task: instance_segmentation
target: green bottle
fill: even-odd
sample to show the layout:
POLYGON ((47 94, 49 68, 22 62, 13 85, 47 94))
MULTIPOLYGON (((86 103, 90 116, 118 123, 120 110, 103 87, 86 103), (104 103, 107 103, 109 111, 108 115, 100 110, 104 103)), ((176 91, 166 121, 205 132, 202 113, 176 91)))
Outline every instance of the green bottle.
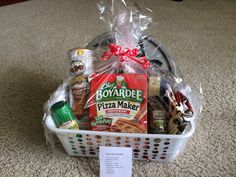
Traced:
POLYGON ((55 123, 58 128, 67 129, 79 129, 78 122, 77 124, 76 119, 74 115, 70 106, 67 101, 60 101, 52 105, 50 109, 52 114, 52 117, 55 123))

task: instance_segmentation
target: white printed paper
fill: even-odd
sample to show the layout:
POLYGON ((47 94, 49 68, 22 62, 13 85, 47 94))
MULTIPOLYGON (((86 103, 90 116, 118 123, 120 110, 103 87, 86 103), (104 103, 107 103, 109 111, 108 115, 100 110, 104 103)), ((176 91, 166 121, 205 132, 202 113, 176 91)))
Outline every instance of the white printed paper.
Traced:
POLYGON ((100 177, 131 177, 132 175, 132 148, 126 147, 100 147, 99 153, 100 165, 100 177))

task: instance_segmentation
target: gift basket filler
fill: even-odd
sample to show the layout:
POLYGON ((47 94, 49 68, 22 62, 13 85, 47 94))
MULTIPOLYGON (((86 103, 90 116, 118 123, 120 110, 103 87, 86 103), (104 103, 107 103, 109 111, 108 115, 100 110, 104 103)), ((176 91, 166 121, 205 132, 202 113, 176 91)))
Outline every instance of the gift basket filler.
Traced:
POLYGON ((108 3, 101 2, 97 4, 100 17, 108 26, 109 32, 99 36, 83 48, 76 48, 69 51, 70 67, 70 74, 51 96, 45 105, 45 112, 43 120, 47 142, 54 147, 56 143, 53 135, 56 135, 69 155, 74 156, 85 156, 94 157, 98 156, 99 146, 132 147, 133 151, 133 159, 146 160, 169 161, 175 158, 183 148, 188 139, 193 135, 195 129, 196 119, 200 115, 202 101, 200 92, 195 87, 191 86, 182 78, 177 76, 174 62, 165 49, 155 38, 147 35, 152 19, 142 11, 128 7, 125 1, 111 1, 108 3))

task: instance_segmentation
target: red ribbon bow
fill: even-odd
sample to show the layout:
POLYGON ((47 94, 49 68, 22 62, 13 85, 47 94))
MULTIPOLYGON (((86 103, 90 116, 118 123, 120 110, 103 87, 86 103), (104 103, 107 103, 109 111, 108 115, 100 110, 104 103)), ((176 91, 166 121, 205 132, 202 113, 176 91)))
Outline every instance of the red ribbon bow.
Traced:
POLYGON ((117 45, 112 43, 113 44, 109 44, 109 51, 104 52, 102 58, 100 59, 105 60, 107 60, 111 58, 113 56, 119 56, 120 58, 120 62, 127 61, 127 59, 130 59, 140 64, 145 69, 147 69, 150 65, 150 64, 147 58, 145 57, 136 58, 136 57, 139 53, 139 50, 137 48, 131 49, 128 48, 122 49, 123 48, 117 45))

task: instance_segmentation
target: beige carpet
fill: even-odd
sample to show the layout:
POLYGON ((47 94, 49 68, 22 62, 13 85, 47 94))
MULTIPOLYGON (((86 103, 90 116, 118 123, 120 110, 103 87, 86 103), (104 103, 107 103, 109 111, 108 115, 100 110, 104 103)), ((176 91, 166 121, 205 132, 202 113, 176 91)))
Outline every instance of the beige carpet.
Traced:
MULTIPOLYGON (((95 1, 77 0, 33 0, 26 2, 0 8, 0 63, 1 67, 0 80, 0 114, 1 118, 0 131, 0 177, 27 176, 48 176, 52 177, 83 176, 98 176, 99 170, 97 159, 81 158, 71 158, 64 151, 59 150, 54 154, 46 147, 41 122, 43 114, 42 106, 50 94, 67 75, 67 51, 71 48, 78 46, 83 46, 94 37, 105 31, 105 27, 98 19, 95 8, 95 1)), ((213 1, 201 0, 186 0, 179 2, 168 0, 148 0, 148 5, 155 11, 154 20, 158 23, 151 31, 168 49, 175 58, 176 63, 183 72, 194 80, 201 82, 204 92, 204 108, 196 132, 187 145, 184 152, 173 162, 165 164, 154 162, 135 161, 133 167, 133 177, 195 176, 236 176, 236 116, 235 112, 236 102, 235 86, 236 70, 236 0, 217 0, 213 1)))

